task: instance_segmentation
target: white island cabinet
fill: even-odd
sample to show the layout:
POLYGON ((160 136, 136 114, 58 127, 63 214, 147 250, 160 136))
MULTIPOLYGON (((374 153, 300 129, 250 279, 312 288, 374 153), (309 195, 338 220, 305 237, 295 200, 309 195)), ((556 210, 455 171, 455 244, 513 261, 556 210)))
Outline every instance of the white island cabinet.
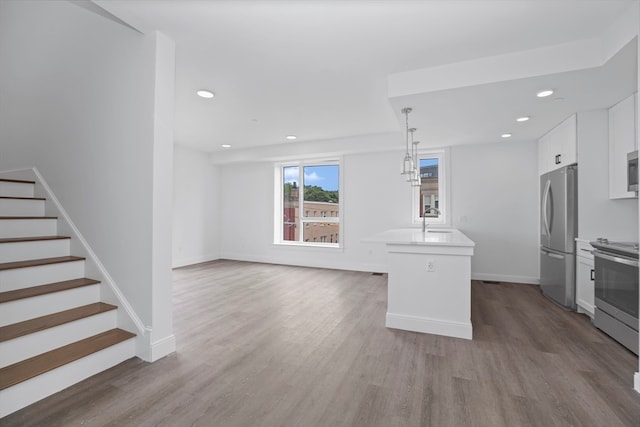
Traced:
POLYGON ((386 317, 386 326, 392 328, 468 339, 472 339, 471 308, 471 259, 475 243, 457 229, 430 229, 424 233, 419 229, 391 229, 363 240, 372 243, 384 243, 386 247, 388 267, 388 305, 386 317))

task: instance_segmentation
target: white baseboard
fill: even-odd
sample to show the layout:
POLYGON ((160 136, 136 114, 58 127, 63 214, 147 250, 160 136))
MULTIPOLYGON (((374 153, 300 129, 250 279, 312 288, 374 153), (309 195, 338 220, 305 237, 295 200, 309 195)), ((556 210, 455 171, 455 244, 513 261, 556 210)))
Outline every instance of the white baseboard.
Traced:
POLYGON ((640 372, 636 372, 634 375, 634 388, 639 394, 640 392, 640 372))
POLYGON ((159 340, 149 344, 147 348, 137 351, 137 356, 147 362, 154 362, 176 351, 176 340, 175 335, 172 334, 159 340))
POLYGON ((465 323, 446 321, 421 317, 394 314, 386 312, 386 327, 396 329, 447 336, 472 340, 472 326, 471 322, 465 323))
POLYGON ((319 260, 299 261, 284 257, 259 256, 233 253, 226 253, 220 255, 219 259, 224 259, 238 261, 254 262, 261 263, 296 266, 354 271, 369 272, 384 273, 388 273, 388 266, 384 264, 372 263, 358 263, 327 261, 319 260))
POLYGON ((482 273, 472 272, 471 275, 472 280, 489 281, 493 281, 509 283, 513 283, 532 284, 539 285, 540 283, 539 277, 525 276, 499 275, 501 274, 482 273))
POLYGON ((177 268, 197 264, 206 262, 213 261, 220 259, 220 257, 218 254, 212 255, 205 255, 197 257, 188 258, 174 259, 172 262, 172 268, 177 268))

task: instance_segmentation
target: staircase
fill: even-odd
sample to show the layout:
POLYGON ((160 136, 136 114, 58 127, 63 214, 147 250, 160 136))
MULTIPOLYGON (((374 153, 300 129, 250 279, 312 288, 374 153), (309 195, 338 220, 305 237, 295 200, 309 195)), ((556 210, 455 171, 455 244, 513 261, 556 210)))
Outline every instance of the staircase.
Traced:
POLYGON ((85 259, 71 255, 70 237, 57 235, 57 218, 45 216, 45 199, 35 197, 35 181, 0 179, 0 418, 135 356, 135 334, 117 328, 117 307, 100 301, 100 282, 85 277, 85 259))

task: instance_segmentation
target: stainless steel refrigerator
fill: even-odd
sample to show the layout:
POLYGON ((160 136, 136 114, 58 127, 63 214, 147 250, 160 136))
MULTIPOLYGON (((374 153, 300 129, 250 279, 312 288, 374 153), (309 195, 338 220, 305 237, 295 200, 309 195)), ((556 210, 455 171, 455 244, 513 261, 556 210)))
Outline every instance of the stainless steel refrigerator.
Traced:
POLYGON ((547 173, 541 176, 540 187, 541 192, 540 205, 541 210, 540 219, 540 286, 544 295, 568 309, 575 310, 575 239, 577 235, 577 165, 573 164, 547 173))

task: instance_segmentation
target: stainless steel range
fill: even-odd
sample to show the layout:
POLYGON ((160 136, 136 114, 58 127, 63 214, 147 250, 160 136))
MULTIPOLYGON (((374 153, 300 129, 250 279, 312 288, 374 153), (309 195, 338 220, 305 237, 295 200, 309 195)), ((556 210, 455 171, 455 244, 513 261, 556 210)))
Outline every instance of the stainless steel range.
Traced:
POLYGON ((595 271, 595 303, 596 307, 594 321, 595 326, 602 330, 636 354, 639 352, 638 328, 639 288, 638 270, 639 262, 639 248, 638 243, 621 242, 611 242, 604 238, 600 238, 590 244, 594 247, 595 271))

